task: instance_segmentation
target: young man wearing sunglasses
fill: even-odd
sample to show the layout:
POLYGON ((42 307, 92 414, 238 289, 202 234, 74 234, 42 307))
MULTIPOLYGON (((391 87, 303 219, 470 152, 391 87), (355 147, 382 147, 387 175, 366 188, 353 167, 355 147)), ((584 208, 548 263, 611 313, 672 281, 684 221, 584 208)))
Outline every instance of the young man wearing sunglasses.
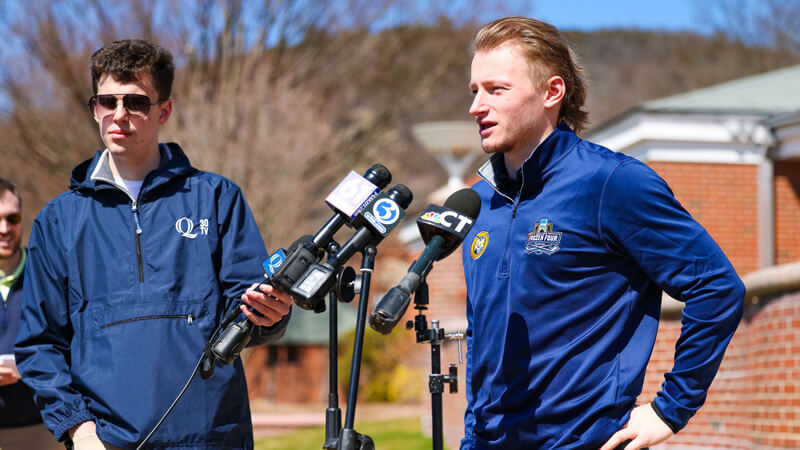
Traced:
POLYGON ((0 312, 0 450, 20 450, 32 448, 43 449, 54 449, 63 448, 51 435, 43 424, 39 410, 34 401, 32 391, 21 381, 14 362, 14 342, 17 336, 23 293, 23 276, 28 252, 22 245, 22 201, 15 186, 8 179, 0 178, 0 298, 2 305, 0 312))
MULTIPOLYGON (((262 344, 282 336, 289 317, 291 297, 267 285, 256 291, 253 283, 264 277, 260 267, 267 254, 260 233, 239 187, 222 176, 194 169, 179 145, 159 143, 158 132, 171 116, 173 105, 170 95, 174 66, 171 55, 161 47, 139 39, 113 42, 92 55, 92 78, 95 94, 88 103, 106 147, 73 170, 70 190, 46 205, 32 225, 25 302, 16 352, 22 379, 34 389, 45 423, 58 440, 70 440, 76 449, 131 447, 142 441, 165 411, 195 367, 201 352, 228 313, 238 307, 256 327, 250 344, 262 344), (233 305, 241 297, 244 305, 233 305)), ((218 365, 211 380, 194 379, 183 398, 147 444, 156 448, 252 448, 253 440, 246 384, 240 359, 229 365, 218 365)))

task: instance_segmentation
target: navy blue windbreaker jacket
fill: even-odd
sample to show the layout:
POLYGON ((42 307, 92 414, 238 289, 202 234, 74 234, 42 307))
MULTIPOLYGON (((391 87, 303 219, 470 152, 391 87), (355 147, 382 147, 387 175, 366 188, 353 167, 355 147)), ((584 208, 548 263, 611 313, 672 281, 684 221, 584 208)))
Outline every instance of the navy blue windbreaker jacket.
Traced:
POLYGON ((744 287, 725 255, 705 230, 677 202, 667 184, 644 163, 580 139, 563 123, 533 151, 514 180, 506 175, 502 154, 495 155, 478 172, 484 178, 473 187, 482 199, 481 213, 464 241, 463 258, 467 289, 467 314, 472 337, 468 337, 467 378, 467 408, 462 449, 597 449, 626 423, 642 386, 658 328, 662 291, 685 303, 674 363, 654 401, 658 415, 677 433, 701 406, 743 312, 744 287))
MULTIPOLYGON (((21 324, 15 352, 23 379, 33 390, 45 423, 60 441, 69 428, 87 420, 95 421, 100 440, 119 447, 132 448, 145 437, 172 402, 192 372, 203 349, 234 301, 253 283, 263 279, 261 264, 267 255, 261 235, 239 187, 224 177, 194 169, 176 144, 160 144, 161 166, 146 177, 136 200, 114 185, 104 150, 74 169, 70 189, 47 204, 36 218, 31 232, 21 324)), ((238 358, 230 365, 218 365, 210 380, 195 379, 168 418, 149 441, 153 448, 252 448, 252 428, 243 366, 238 358)), ((252 344, 263 343, 282 334, 289 316, 270 328, 256 328, 252 344)))

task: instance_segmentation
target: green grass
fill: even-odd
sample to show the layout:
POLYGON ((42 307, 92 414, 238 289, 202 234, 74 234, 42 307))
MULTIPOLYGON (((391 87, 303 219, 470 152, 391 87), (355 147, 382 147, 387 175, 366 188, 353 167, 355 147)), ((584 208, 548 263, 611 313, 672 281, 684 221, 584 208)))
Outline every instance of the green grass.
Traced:
MULTIPOLYGON (((382 450, 426 450, 432 448, 432 440, 423 436, 418 418, 403 418, 394 420, 356 423, 355 430, 359 433, 368 435, 374 440, 376 448, 382 450)), ((255 441, 255 450, 304 450, 321 449, 324 439, 324 426, 302 429, 286 435, 267 437, 255 441)))

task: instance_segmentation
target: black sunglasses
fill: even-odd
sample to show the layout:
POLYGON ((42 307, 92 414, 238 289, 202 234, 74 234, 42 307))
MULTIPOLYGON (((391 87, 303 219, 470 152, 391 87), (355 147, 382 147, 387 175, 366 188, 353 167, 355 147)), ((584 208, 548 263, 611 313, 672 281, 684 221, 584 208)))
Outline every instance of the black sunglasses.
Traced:
POLYGON ((13 213, 4 216, 0 215, 0 221, 4 220, 6 221, 11 225, 17 225, 20 223, 22 219, 22 215, 19 213, 13 213))
POLYGON ((100 119, 114 113, 117 107, 120 96, 123 103, 123 106, 128 115, 145 116, 148 114, 151 106, 163 103, 166 100, 160 100, 152 104, 148 96, 141 94, 104 94, 102 95, 95 95, 91 97, 88 103, 89 108, 96 119, 100 119))

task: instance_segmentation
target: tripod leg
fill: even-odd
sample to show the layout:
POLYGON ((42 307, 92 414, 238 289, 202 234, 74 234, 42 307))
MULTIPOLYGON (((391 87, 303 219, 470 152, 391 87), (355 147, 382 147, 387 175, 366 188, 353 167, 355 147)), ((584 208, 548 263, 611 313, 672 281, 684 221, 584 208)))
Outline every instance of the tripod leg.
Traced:
POLYGON ((352 429, 346 428, 342 430, 340 444, 340 449, 345 450, 375 450, 374 442, 370 436, 359 433, 352 429))
POLYGON ((370 436, 364 435, 358 435, 361 437, 360 442, 361 445, 359 450, 375 450, 375 447, 374 442, 370 436))

